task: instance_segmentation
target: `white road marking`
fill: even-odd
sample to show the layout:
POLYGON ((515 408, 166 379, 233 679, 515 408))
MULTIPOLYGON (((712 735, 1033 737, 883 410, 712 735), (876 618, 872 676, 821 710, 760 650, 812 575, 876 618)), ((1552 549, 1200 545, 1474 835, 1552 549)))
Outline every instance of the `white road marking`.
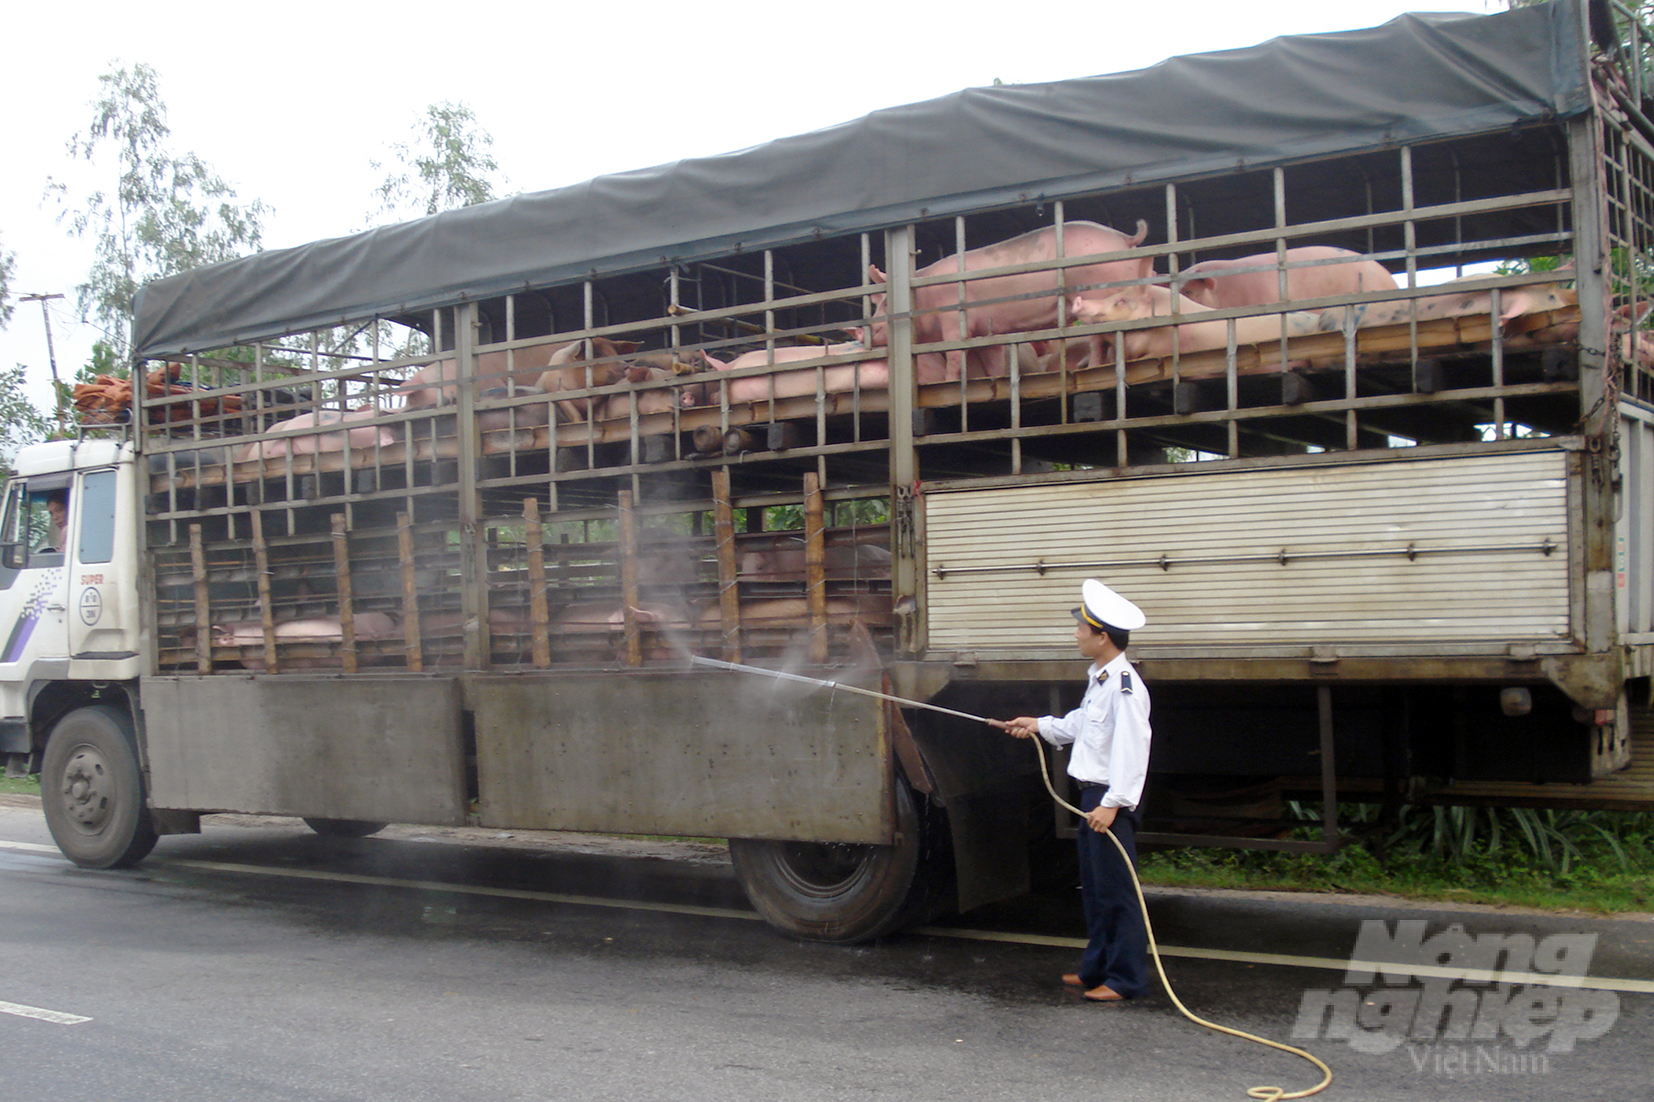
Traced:
POLYGON ((76 1015, 8 1002, 0 1001, 0 1013, 36 1019, 56 1024, 69 1025, 84 1023, 93 1020, 89 1017, 76 1015))
MULTIPOLYGON (((750 921, 763 921, 755 912, 727 908, 603 898, 570 894, 411 880, 358 874, 182 859, 155 863, 201 870, 325 881, 433 892, 750 921)), ((1556 976, 1543 973, 1499 972, 1408 964, 1407 969, 1418 976, 1450 978, 1483 983, 1500 982, 1575 987, 1636 993, 1654 993, 1654 981, 1622 978, 1556 976)), ((1378 970, 1394 964, 1330 958, 1160 945, 1160 953, 1167 958, 1201 959, 1299 968, 1344 971, 1352 967, 1378 970)), ((1083 950, 1086 940, 1070 937, 929 926, 908 931, 924 936, 1083 950)), ((0 848, 57 853, 56 847, 0 840, 0 848)))

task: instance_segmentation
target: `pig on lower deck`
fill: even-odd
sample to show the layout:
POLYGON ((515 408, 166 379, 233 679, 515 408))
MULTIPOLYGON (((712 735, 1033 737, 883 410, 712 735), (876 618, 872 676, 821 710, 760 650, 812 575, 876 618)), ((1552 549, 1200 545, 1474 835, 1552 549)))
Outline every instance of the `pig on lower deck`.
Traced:
MULTIPOLYGON (((1147 256, 1067 267, 918 287, 913 294, 915 343, 958 340, 1056 328, 1060 303, 1077 288, 1082 297, 1096 297, 1108 292, 1088 289, 1095 285, 1150 278, 1153 259, 1147 256), (964 286, 964 325, 960 326, 960 286, 964 286)), ((1056 227, 1047 227, 962 254, 965 272, 1058 260, 1056 227)), ((1085 220, 1063 224, 1063 256, 1074 257, 1124 251, 1140 245, 1147 236, 1148 224, 1140 220, 1134 236, 1085 220)), ((987 347, 967 356, 963 350, 947 351, 943 378, 952 381, 971 373, 1003 378, 1008 372, 1008 359, 1002 347, 987 347)), ((887 342, 888 324, 884 317, 885 295, 873 295, 875 316, 869 329, 871 345, 882 346, 887 342)), ((943 258, 915 273, 919 279, 960 273, 960 255, 943 258)), ((872 282, 887 283, 886 274, 875 266, 869 272, 872 282)))

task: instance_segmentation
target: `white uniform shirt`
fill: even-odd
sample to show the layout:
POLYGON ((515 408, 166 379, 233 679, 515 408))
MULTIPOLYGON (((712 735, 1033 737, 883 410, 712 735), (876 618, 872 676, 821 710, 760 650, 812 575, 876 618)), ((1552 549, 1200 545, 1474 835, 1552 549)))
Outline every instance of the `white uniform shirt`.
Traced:
POLYGON ((1079 707, 1062 717, 1046 716, 1039 719, 1040 736, 1053 745, 1074 744, 1067 772, 1078 781, 1110 785, 1101 806, 1133 808, 1140 802, 1146 777, 1151 737, 1149 692, 1124 655, 1119 654, 1100 669, 1095 665, 1089 668, 1087 688, 1079 707))

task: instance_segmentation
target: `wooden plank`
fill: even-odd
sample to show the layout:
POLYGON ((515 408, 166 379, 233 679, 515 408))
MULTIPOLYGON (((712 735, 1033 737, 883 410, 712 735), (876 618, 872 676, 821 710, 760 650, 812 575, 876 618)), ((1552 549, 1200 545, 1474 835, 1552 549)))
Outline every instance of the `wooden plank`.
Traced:
POLYGON ((408 513, 397 513, 398 546, 403 592, 402 609, 407 670, 415 672, 423 671, 423 655, 417 579, 411 518, 408 513))
POLYGON ((719 581, 719 596, 723 642, 723 661, 742 662, 741 632, 738 575, 730 476, 727 466, 719 466, 712 473, 712 485, 714 504, 714 530, 719 581))
POLYGON ((266 672, 273 674, 280 673, 274 629, 274 615, 271 595, 268 551, 263 530, 263 512, 256 509, 251 512, 251 537, 254 550, 257 592, 263 634, 266 672))
POLYGON ((639 600, 636 521, 633 509, 633 497, 630 490, 623 490, 618 495, 620 571, 625 662, 629 666, 637 667, 642 664, 641 636, 637 614, 639 600))
POLYGON ((809 619, 809 656, 812 663, 823 664, 827 661, 829 648, 826 611, 824 517, 823 499, 817 473, 812 471, 803 476, 805 507, 805 551, 806 597, 809 619))
POLYGON ((549 621, 543 531, 538 499, 534 497, 524 499, 525 536, 530 594, 530 612, 532 628, 532 662, 536 668, 547 668, 550 664, 549 621))
POLYGON ((196 628, 195 648, 197 673, 208 674, 212 668, 211 650, 212 644, 212 630, 208 584, 201 524, 191 524, 190 529, 190 545, 196 628))
POLYGON ((357 669, 357 653, 348 541, 345 514, 339 513, 331 517, 332 540, 339 619, 341 626, 341 654, 344 673, 355 673, 357 669))

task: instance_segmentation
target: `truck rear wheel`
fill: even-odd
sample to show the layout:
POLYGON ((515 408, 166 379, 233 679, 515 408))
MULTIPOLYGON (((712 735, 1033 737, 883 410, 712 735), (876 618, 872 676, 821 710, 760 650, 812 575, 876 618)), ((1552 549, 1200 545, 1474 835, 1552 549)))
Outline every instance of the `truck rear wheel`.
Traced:
POLYGON ((43 807, 50 832, 62 852, 77 865, 92 868, 128 867, 136 864, 154 848, 157 838, 147 807, 132 721, 125 711, 105 705, 91 705, 69 712, 55 724, 45 748, 41 777, 43 807))
POLYGON ((321 836, 333 838, 360 838, 372 835, 383 829, 387 824, 382 822, 342 819, 320 818, 304 818, 304 822, 312 831, 321 836))
POLYGON ((787 934, 807 940, 848 943, 873 939, 923 917, 922 909, 929 895, 928 872, 920 858, 926 849, 921 818, 910 790, 899 781, 896 786, 896 843, 891 846, 814 843, 750 839, 730 839, 730 850, 735 871, 752 905, 773 926, 787 934))

